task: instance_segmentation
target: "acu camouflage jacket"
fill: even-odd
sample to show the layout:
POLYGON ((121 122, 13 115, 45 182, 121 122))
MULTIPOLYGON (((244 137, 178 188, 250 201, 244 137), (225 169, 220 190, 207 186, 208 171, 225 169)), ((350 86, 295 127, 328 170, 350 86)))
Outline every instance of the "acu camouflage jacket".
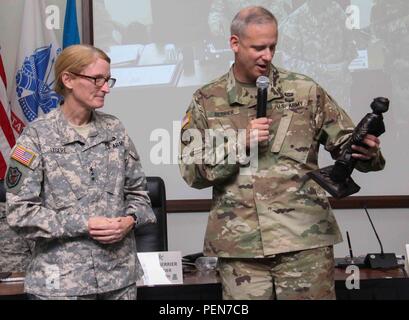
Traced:
POLYGON ((146 191, 146 181, 136 149, 120 121, 115 117, 99 112, 93 112, 89 136, 86 140, 72 128, 64 117, 60 107, 25 128, 12 151, 6 178, 7 196, 7 220, 11 227, 27 238, 35 240, 34 255, 26 273, 25 290, 30 293, 49 296, 73 296, 100 293, 119 289, 134 283, 141 274, 142 270, 137 257, 135 239, 132 230, 121 242, 105 245, 91 239, 88 234, 88 219, 92 216, 119 217, 134 214, 140 224, 155 222, 155 216, 150 206, 150 201, 146 191))
MULTIPOLYGON (((213 200, 205 237, 204 252, 208 255, 215 255, 223 257, 265 257, 280 253, 332 245, 343 240, 324 191, 315 181, 304 179, 306 173, 317 168, 318 153, 320 144, 335 157, 354 129, 351 119, 321 87, 310 78, 272 66, 269 78, 267 117, 274 119, 270 129, 270 140, 267 148, 259 148, 257 170, 250 174, 243 174, 243 166, 240 162, 230 163, 226 157, 222 157, 212 163, 196 161, 186 161, 189 155, 198 159, 206 157, 205 143, 192 138, 188 129, 195 129, 202 134, 203 141, 206 130, 211 129, 222 131, 244 129, 250 120, 256 117, 256 94, 235 81, 232 69, 227 74, 196 91, 182 124, 180 170, 185 181, 194 188, 213 187, 213 200)), ((357 169, 361 171, 380 170, 385 165, 381 153, 371 161, 358 162, 357 169)), ((226 140, 221 139, 215 149, 226 151, 226 155, 239 147, 228 149, 226 140)))

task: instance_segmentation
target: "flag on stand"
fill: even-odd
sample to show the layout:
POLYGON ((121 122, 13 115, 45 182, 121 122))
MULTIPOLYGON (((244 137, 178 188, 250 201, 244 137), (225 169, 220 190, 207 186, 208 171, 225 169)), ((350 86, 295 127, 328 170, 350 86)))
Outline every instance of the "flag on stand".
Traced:
POLYGON ((79 34, 77 20, 76 5, 76 1, 74 0, 67 0, 65 16, 64 24, 63 37, 63 49, 71 45, 78 44, 80 43, 80 39, 79 34))
POLYGON ((0 49, 0 128, 0 180, 4 179, 5 174, 7 165, 7 161, 9 157, 10 152, 15 143, 15 138, 10 122, 10 105, 7 96, 7 81, 1 54, 1 46, 0 49))
POLYGON ((20 134, 25 126, 42 114, 48 113, 58 105, 60 98, 53 90, 54 80, 54 65, 57 55, 61 52, 61 48, 56 39, 54 30, 47 28, 46 21, 46 8, 44 0, 25 0, 20 41, 15 72, 15 79, 11 93, 11 124, 16 133, 20 134))

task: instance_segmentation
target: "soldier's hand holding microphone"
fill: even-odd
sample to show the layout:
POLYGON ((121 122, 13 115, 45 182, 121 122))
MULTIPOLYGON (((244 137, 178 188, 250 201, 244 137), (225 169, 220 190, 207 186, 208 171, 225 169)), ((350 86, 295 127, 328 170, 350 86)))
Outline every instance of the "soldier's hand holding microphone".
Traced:
POLYGON ((269 85, 269 78, 265 76, 258 77, 256 82, 257 88, 257 118, 250 121, 246 129, 246 148, 249 149, 251 145, 251 142, 257 141, 262 146, 264 146, 268 143, 264 142, 269 140, 269 128, 272 122, 272 119, 266 118, 267 94, 267 89, 269 85))

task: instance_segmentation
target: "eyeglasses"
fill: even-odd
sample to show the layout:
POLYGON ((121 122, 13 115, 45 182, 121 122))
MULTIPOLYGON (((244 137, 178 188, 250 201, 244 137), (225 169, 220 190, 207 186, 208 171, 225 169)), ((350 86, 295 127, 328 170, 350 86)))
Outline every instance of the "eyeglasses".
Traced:
POLYGON ((76 73, 74 72, 69 72, 77 76, 84 78, 90 79, 94 81, 95 86, 100 87, 101 87, 107 82, 109 88, 113 88, 116 82, 116 79, 114 78, 108 77, 110 78, 100 77, 94 77, 76 73))

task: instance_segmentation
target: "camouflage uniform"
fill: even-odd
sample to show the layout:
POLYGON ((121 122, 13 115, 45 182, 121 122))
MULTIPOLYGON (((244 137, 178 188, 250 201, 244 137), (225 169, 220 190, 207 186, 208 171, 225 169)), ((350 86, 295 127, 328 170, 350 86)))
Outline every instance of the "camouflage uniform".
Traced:
POLYGON ((241 9, 251 5, 262 6, 272 12, 279 22, 283 21, 287 16, 289 8, 288 1, 282 0, 214 0, 211 5, 208 18, 209 27, 213 35, 225 37, 230 37, 230 25, 236 13, 241 9))
POLYGON ((28 268, 25 281, 25 289, 28 293, 41 296, 78 296, 104 293, 133 285, 143 273, 136 254, 136 246, 133 232, 129 233, 122 241, 112 244, 102 244, 90 238, 88 231, 88 219, 93 216, 118 217, 135 214, 138 224, 153 223, 155 219, 146 190, 146 182, 136 150, 120 121, 114 117, 94 110, 92 114, 91 128, 88 139, 84 139, 69 125, 59 107, 42 118, 32 123, 19 138, 13 150, 6 177, 7 197, 7 220, 11 227, 27 238, 36 240, 33 259, 28 268), (12 157, 24 149, 26 162, 20 157, 18 162, 12 157))
POLYGON ((19 236, 16 232, 11 229, 6 220, 6 213, 5 203, 0 203, 0 271, 5 272, 25 272, 31 258, 31 251, 30 247, 28 243, 23 237, 19 236))
POLYGON ((402 129, 406 129, 409 116, 409 109, 407 105, 409 98, 409 59, 408 55, 409 49, 409 5, 408 1, 402 0, 387 1, 379 0, 376 1, 371 13, 371 27, 374 34, 377 38, 383 40, 384 44, 385 58, 385 71, 390 77, 392 85, 392 92, 393 98, 391 101, 393 104, 391 110, 395 117, 394 122, 399 125, 402 125, 402 129))
POLYGON ((123 288, 116 290, 103 293, 78 296, 50 296, 36 295, 28 294, 28 298, 31 300, 65 300, 63 301, 72 300, 136 300, 137 294, 137 288, 135 283, 133 285, 123 288))
POLYGON ((277 53, 281 60, 276 63, 286 68, 310 76, 328 91, 341 106, 346 110, 350 110, 350 91, 352 80, 348 67, 352 60, 357 57, 357 50, 353 41, 351 31, 347 29, 345 25, 346 17, 345 13, 337 2, 333 1, 325 1, 320 10, 312 9, 311 1, 309 1, 300 7, 289 16, 285 22, 280 25, 279 32, 280 42, 277 53))
POLYGON ((223 299, 228 300, 236 299, 243 300, 269 300, 274 299, 281 300, 310 299, 331 300, 335 299, 334 276, 334 269, 333 248, 326 245, 326 247, 280 254, 272 258, 260 259, 219 259, 219 273, 223 283, 227 283, 223 288, 223 299))
MULTIPOLYGON (((320 143, 335 157, 353 130, 353 123, 347 115, 324 90, 310 78, 272 66, 268 95, 267 116, 274 120, 270 128, 270 139, 267 150, 258 153, 258 169, 253 175, 240 174, 241 164, 230 164, 223 160, 213 164, 187 164, 183 161, 186 156, 185 149, 196 155, 203 154, 203 144, 196 144, 196 139, 181 142, 182 160, 180 164, 181 173, 185 181, 194 188, 204 188, 213 186, 213 200, 205 237, 204 251, 206 255, 228 258, 264 258, 279 254, 315 248, 328 247, 342 240, 341 235, 324 190, 313 181, 305 179, 305 173, 318 168, 317 161, 320 143)), ((232 68, 229 73, 196 91, 189 107, 182 126, 182 139, 189 129, 196 129, 200 132, 210 128, 217 130, 244 129, 255 115, 256 95, 235 81, 232 68)), ((372 161, 358 161, 357 169, 362 171, 379 170, 384 167, 384 159, 380 153, 372 161)))

